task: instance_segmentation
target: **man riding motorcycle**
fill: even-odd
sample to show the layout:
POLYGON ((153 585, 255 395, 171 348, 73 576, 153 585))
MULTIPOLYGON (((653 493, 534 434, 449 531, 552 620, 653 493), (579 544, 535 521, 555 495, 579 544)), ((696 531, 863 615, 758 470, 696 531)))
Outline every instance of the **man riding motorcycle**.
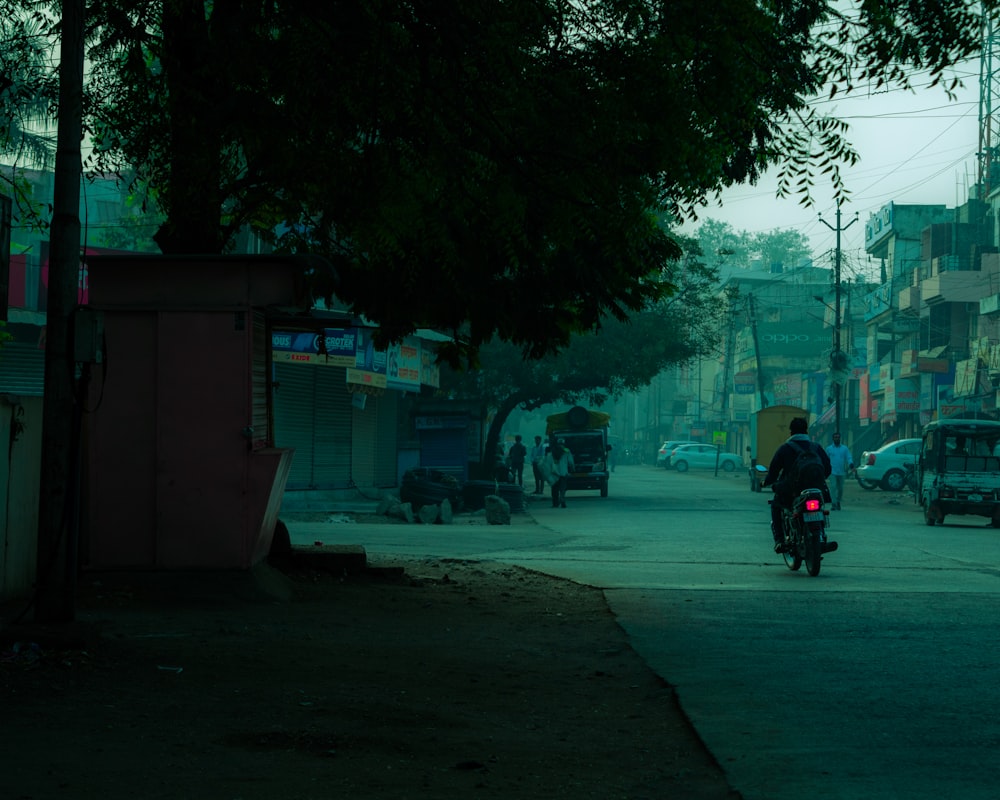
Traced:
MULTIPOLYGON (((791 419, 789 427, 790 437, 775 452, 762 485, 774 487, 774 500, 771 504, 772 521, 771 525, 775 553, 784 552, 784 539, 782 525, 782 508, 790 508, 798 489, 792 485, 790 473, 800 453, 806 448, 815 452, 823 466, 825 479, 831 474, 831 465, 829 457, 824 448, 809 438, 807 419, 800 417, 791 419)), ((825 484, 819 488, 823 490, 824 499, 828 501, 828 489, 825 484)))

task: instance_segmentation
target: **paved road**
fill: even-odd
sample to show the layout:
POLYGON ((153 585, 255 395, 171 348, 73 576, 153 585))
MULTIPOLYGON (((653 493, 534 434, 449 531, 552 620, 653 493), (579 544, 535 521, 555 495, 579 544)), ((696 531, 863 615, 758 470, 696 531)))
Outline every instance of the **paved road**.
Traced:
POLYGON ((434 556, 502 560, 603 588, 615 614, 648 664, 676 688, 685 712, 746 800, 799 800, 803 798, 959 798, 969 800, 1000 798, 1000 780, 992 767, 1000 738, 1000 644, 997 628, 1000 588, 1000 534, 979 518, 952 517, 947 526, 927 528, 914 504, 850 485, 843 512, 834 512, 833 534, 842 548, 825 559, 820 577, 791 572, 770 552, 766 495, 751 493, 742 476, 683 475, 647 467, 619 467, 608 499, 593 493, 571 494, 566 511, 534 502, 530 517, 510 527, 290 525, 293 540, 365 544, 371 558, 434 556))

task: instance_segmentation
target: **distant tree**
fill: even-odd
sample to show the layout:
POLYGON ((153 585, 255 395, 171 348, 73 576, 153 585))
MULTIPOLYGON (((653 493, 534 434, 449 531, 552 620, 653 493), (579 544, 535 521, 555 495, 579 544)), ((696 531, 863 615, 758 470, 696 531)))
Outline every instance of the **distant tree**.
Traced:
POLYGON ((493 413, 485 444, 485 453, 494 453, 505 422, 515 409, 531 411, 554 402, 569 404, 581 402, 593 407, 649 384, 665 368, 711 352, 716 346, 722 308, 717 297, 718 273, 695 257, 695 240, 681 239, 689 254, 673 264, 667 279, 677 287, 676 294, 622 320, 607 320, 598 331, 574 336, 561 352, 529 360, 515 344, 494 339, 480 348, 478 370, 443 370, 441 392, 447 396, 478 399, 493 413))
POLYGON ((695 235, 706 261, 711 264, 739 269, 750 269, 755 261, 767 267, 774 264, 782 264, 786 268, 794 267, 811 257, 811 247, 808 237, 798 231, 790 229, 775 229, 769 232, 753 233, 735 230, 730 223, 705 219, 696 230, 695 235))
MULTIPOLYGON (((777 165, 781 192, 809 200, 814 180, 825 173, 841 195, 840 165, 856 161, 844 123, 815 109, 810 98, 866 86, 908 86, 908 68, 950 83, 950 66, 979 51, 981 13, 993 13, 1000 2, 868 0, 859 4, 819 0, 677 0, 668 3, 552 0, 473 0, 463 3, 315 0, 92 0, 89 102, 97 171, 133 166, 166 217, 156 240, 166 253, 223 252, 243 224, 274 234, 280 247, 325 253, 340 273, 339 295, 379 326, 383 341, 427 325, 455 332, 456 346, 446 354, 459 361, 493 338, 511 342, 532 358, 559 350, 575 334, 644 309, 671 289, 654 276, 679 250, 654 220, 664 210, 680 218, 695 215, 713 194, 777 165)), ((8 0, 35 8, 33 0, 8 0)))
POLYGON ((718 265, 725 264, 729 267, 739 269, 750 269, 750 254, 746 232, 737 232, 730 223, 705 218, 698 227, 695 234, 703 257, 707 263, 718 265))
POLYGON ((775 229, 769 232, 758 233, 747 236, 747 246, 751 259, 759 259, 765 267, 777 264, 783 265, 785 269, 793 268, 811 257, 811 245, 808 237, 799 231, 791 229, 775 229))

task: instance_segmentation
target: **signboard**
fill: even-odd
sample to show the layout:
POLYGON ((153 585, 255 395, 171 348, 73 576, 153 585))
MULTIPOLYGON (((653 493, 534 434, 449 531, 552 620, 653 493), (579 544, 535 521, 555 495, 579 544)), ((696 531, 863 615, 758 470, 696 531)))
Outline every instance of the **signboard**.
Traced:
POLYGON ((919 387, 916 379, 908 378, 899 378, 886 382, 884 389, 883 408, 885 414, 894 413, 912 413, 920 410, 920 396, 919 387))
POLYGON ((272 331, 272 358, 273 362, 311 364, 330 366, 351 366, 355 365, 358 328, 327 328, 322 333, 306 332, 272 331))
POLYGON ((757 387, 756 372, 751 370, 747 370, 738 372, 734 375, 734 384, 733 388, 735 393, 741 395, 753 394, 757 387))
POLYGON ((962 397, 974 394, 976 390, 976 378, 978 366, 978 359, 974 358, 958 361, 956 364, 956 370, 954 388, 954 395, 957 397, 962 397))
POLYGON ((830 333, 823 328, 822 320, 801 319, 799 320, 780 320, 774 323, 766 321, 758 322, 758 341, 762 357, 818 357, 826 349, 830 348, 830 333))
POLYGON ((387 385, 387 352, 375 349, 372 337, 373 332, 369 329, 359 328, 357 332, 357 346, 354 364, 348 367, 346 378, 348 384, 355 384, 371 388, 384 389, 387 385))
POLYGON ((440 387, 440 368, 436 361, 436 355, 425 342, 421 351, 421 374, 420 383, 436 388, 440 387))
POLYGON ((396 344, 390 346, 387 353, 387 387, 396 390, 419 392, 421 380, 421 344, 419 339, 408 337, 404 342, 396 344))
POLYGON ((773 381, 773 390, 776 403, 790 405, 800 405, 802 398, 802 377, 801 373, 794 373, 776 376, 773 381))

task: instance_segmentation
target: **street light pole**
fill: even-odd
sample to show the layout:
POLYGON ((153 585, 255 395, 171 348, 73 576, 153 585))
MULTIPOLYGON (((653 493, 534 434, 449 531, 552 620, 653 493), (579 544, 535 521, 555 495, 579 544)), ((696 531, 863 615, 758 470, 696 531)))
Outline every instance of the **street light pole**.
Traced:
MULTIPOLYGON (((835 288, 835 313, 833 343, 833 347, 830 360, 831 366, 831 373, 846 369, 846 358, 841 349, 841 261, 842 257, 841 240, 842 232, 858 221, 858 214, 845 226, 841 225, 842 212, 841 207, 842 201, 838 200, 836 210, 836 227, 832 226, 820 216, 820 221, 836 233, 835 268, 834 284, 835 288)), ((834 431, 838 436, 841 432, 841 385, 839 381, 834 381, 835 426, 834 431)))

